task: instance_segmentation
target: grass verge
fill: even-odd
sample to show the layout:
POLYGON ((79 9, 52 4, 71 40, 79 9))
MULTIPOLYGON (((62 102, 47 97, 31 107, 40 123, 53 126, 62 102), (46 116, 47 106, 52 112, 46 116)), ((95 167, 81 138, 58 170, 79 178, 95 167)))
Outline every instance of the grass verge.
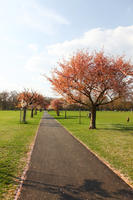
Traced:
POLYGON ((20 112, 18 111, 0 111, 0 199, 9 200, 10 198, 10 200, 14 199, 15 192, 17 187, 19 183, 19 179, 26 164, 26 159, 29 148, 34 138, 38 125, 43 113, 38 112, 38 115, 34 116, 34 118, 30 119, 30 112, 27 112, 27 123, 25 124, 20 124, 19 120, 20 116, 20 112))
POLYGON ((79 112, 77 111, 67 111, 67 119, 64 118, 65 115, 63 111, 61 112, 59 117, 57 117, 55 112, 53 111, 48 112, 53 116, 65 127, 76 137, 86 145, 94 152, 99 156, 105 160, 111 167, 117 170, 126 178, 127 178, 129 183, 133 186, 133 112, 119 112, 107 111, 97 112, 97 129, 95 130, 90 130, 89 127, 89 123, 88 112, 84 111, 82 111, 81 125, 80 123, 79 125, 79 112), (130 122, 128 124, 126 120, 128 116, 130 118, 130 122))

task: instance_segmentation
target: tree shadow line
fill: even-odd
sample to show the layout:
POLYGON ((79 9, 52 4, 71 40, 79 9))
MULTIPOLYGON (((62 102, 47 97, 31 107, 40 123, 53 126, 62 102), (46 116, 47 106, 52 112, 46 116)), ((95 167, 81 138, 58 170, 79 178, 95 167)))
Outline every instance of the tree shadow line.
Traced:
MULTIPOLYGON (((133 126, 132 125, 128 125, 127 123, 127 125, 118 123, 118 124, 103 124, 101 125, 105 127, 99 128, 96 129, 99 130, 116 130, 120 131, 119 130, 124 132, 127 131, 131 131, 133 130, 133 126), (108 125, 111 127, 107 127, 107 125, 108 125)), ((58 119, 56 120, 61 119, 59 120, 63 119, 63 120, 66 119, 66 120, 69 119, 77 119, 78 121, 79 117, 80 116, 76 116, 72 115, 74 116, 67 116, 65 119, 65 116, 57 116, 51 117, 53 116, 49 117, 50 116, 41 118, 44 119, 58 119)), ((81 125, 82 123, 82 118, 88 118, 88 127, 89 125, 89 120, 90 120, 89 118, 85 116, 81 116, 81 125)), ((56 126, 54 127, 59 127, 59 125, 54 126, 56 125, 51 126, 53 125, 51 124, 47 126, 50 127, 50 126, 53 127, 56 126)), ((45 127, 45 123, 42 122, 41 124, 42 126, 44 125, 45 127)), ((132 135, 133 135, 133 133, 129 133, 132 135)), ((96 125, 100 125, 102 124, 98 124, 96 125)))
MULTIPOLYGON (((109 124, 110 127, 107 127, 108 124, 103 124, 101 125, 106 127, 98 128, 96 129, 101 130, 119 130, 124 132, 127 131, 133 131, 133 125, 127 125, 129 124, 126 125, 118 123, 119 124, 109 124)), ((79 117, 77 116, 69 116, 71 117, 67 117, 66 120, 69 119, 77 119, 78 121, 79 117)), ((55 117, 55 119, 65 119, 65 117, 55 117)), ((81 125, 82 123, 82 118, 88 118, 86 117, 81 117, 81 125)), ((89 117, 88 119, 88 127, 89 125, 89 117)), ((96 125, 100 125, 102 124, 98 124, 96 125)), ((133 133, 130 134, 133 135, 133 133)))
MULTIPOLYGON (((103 130, 116 130, 125 132, 126 131, 133 131, 133 126, 129 125, 119 124, 121 123, 117 124, 108 124, 111 126, 109 127, 98 128, 98 129, 103 130)), ((107 124, 102 124, 104 127, 104 125, 107 126, 107 124)), ((133 133, 130 134, 133 135, 133 133)))
POLYGON ((61 127, 61 125, 57 123, 53 124, 55 123, 48 124, 50 123, 42 122, 40 125, 40 127, 44 126, 45 127, 52 127, 50 128, 55 127, 61 127))
MULTIPOLYGON (((2 172, 0 169, 0 174, 3 174, 5 179, 9 180, 10 178, 10 184, 12 183, 17 185, 21 182, 23 181, 23 185, 22 188, 24 187, 25 190, 30 188, 30 193, 32 189, 33 190, 35 191, 35 190, 48 193, 55 195, 58 195, 60 200, 84 200, 90 198, 92 199, 90 200, 101 199, 105 199, 124 200, 122 199, 132 200, 133 198, 133 191, 129 189, 130 190, 125 189, 121 189, 114 192, 110 192, 105 189, 102 187, 103 183, 95 179, 85 179, 82 185, 78 185, 66 184, 62 186, 63 185, 53 184, 49 184, 43 181, 37 181, 30 179, 28 179, 24 180, 11 174, 12 173, 2 172)), ((6 180, 3 181, 6 183, 6 180)), ((66 177, 61 177, 64 178, 66 177)))

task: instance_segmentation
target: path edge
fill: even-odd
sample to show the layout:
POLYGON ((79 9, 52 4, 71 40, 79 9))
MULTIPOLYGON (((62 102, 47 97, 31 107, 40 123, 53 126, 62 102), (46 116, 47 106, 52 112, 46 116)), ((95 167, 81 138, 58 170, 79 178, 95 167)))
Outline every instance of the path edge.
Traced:
POLYGON ((19 197, 21 193, 24 180, 26 179, 26 174, 29 168, 29 164, 30 164, 31 157, 35 144, 35 143, 38 133, 40 125, 43 119, 43 115, 42 118, 41 118, 36 131, 34 139, 31 144, 30 144, 28 153, 26 154, 28 155, 26 160, 26 164, 24 168, 21 176, 20 179, 21 180, 19 185, 16 191, 15 197, 14 200, 18 200, 19 197))
POLYGON ((126 178, 123 174, 118 171, 120 170, 117 170, 110 165, 105 159, 100 157, 97 153, 93 151, 84 143, 75 136, 72 134, 72 132, 65 127, 56 119, 52 116, 54 120, 55 119, 57 122, 57 123, 61 125, 70 135, 82 145, 90 152, 95 156, 97 157, 97 159, 105 165, 112 171, 121 179, 132 189, 133 189, 133 185, 131 184, 130 183, 128 179, 129 178, 126 178))

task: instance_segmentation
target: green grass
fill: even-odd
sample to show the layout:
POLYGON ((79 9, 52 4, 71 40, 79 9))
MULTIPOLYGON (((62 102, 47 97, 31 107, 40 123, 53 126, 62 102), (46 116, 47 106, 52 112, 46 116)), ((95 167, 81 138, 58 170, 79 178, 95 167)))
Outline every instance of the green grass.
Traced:
POLYGON ((0 111, 0 199, 14 199, 15 189, 17 188, 18 184, 17 180, 21 175, 23 169, 26 163, 26 159, 28 151, 29 151, 29 147, 33 140, 40 120, 42 115, 39 111, 37 116, 36 117, 35 115, 33 119, 30 118, 30 112, 27 112, 27 124, 20 124, 19 120, 20 118, 20 112, 18 111, 0 111))
POLYGON ((105 111, 97 112, 97 119, 96 123, 97 129, 95 130, 90 130, 89 127, 89 119, 87 116, 87 112, 83 111, 81 112, 82 116, 81 123, 80 125, 78 117, 79 113, 78 111, 67 111, 67 119, 64 119, 64 112, 62 111, 60 116, 58 118, 53 110, 49 113, 52 115, 65 127, 75 136, 90 148, 93 152, 97 153, 100 157, 107 161, 112 167, 116 169, 126 177, 128 177, 130 184, 132 184, 133 186, 133 112, 121 112, 105 111), (130 122, 128 123, 126 122, 128 116, 130 118, 130 122))

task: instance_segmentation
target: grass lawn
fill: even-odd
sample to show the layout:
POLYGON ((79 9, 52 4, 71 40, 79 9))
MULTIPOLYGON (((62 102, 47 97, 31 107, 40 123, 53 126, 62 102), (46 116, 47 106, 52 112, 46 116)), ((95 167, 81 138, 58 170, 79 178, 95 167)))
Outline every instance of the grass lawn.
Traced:
POLYGON ((62 110, 59 117, 57 117, 55 112, 53 111, 48 112, 53 116, 65 127, 75 136, 85 144, 94 152, 96 153, 102 158, 109 163, 112 167, 116 169, 127 178, 128 177, 130 184, 132 184, 133 186, 133 112, 124 112, 102 111, 98 111, 97 114, 97 119, 96 123, 97 129, 95 130, 89 130, 89 119, 87 116, 88 112, 82 111, 81 113, 82 117, 81 120, 81 124, 79 124, 79 118, 78 120, 79 112, 77 111, 67 111, 67 119, 64 119, 64 113, 62 110), (128 123, 126 122, 128 116, 130 118, 130 122, 128 123))
POLYGON ((35 115, 33 119, 30 118, 30 111, 27 112, 27 124, 20 124, 19 120, 20 118, 20 112, 18 111, 0 111, 0 199, 5 199, 3 200, 11 199, 9 200, 14 199, 14 197, 15 191, 18 185, 17 181, 17 177, 20 177, 26 163, 26 159, 30 144, 32 143, 38 126, 40 120, 43 113, 38 112, 38 114, 36 117, 35 115))

